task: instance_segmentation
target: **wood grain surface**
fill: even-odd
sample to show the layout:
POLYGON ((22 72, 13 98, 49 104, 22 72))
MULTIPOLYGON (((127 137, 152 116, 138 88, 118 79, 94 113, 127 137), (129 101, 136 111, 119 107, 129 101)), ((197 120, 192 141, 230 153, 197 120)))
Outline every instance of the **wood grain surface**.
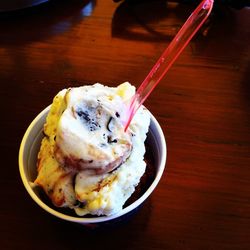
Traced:
POLYGON ((1 131, 0 150, 2 159, 0 181, 1 202, 0 211, 0 249, 190 249, 250 249, 250 97, 249 40, 250 9, 235 10, 224 7, 217 7, 199 33, 194 38, 150 97, 145 104, 158 120, 166 137, 168 152, 166 169, 157 188, 136 214, 126 222, 96 230, 76 226, 57 219, 46 213, 32 201, 22 184, 18 167, 18 153, 21 140, 26 129, 35 116, 50 103, 57 92, 65 87, 91 84, 99 82, 113 87, 127 80, 138 87, 156 61, 195 6, 161 1, 138 1, 129 4, 125 2, 116 3, 110 0, 94 1, 57 1, 19 12, 0 15, 0 57, 1 131))

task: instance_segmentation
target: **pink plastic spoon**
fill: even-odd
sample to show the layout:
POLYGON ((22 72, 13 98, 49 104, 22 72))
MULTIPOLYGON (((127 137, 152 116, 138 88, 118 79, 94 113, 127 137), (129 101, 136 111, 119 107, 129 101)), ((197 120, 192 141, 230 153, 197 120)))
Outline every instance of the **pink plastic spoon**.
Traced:
POLYGON ((212 9, 214 0, 203 0, 193 12, 189 17, 177 34, 163 53, 151 70, 145 79, 139 87, 136 93, 131 100, 128 111, 127 119, 125 127, 125 131, 126 131, 133 117, 138 109, 146 99, 163 77, 180 54, 186 46, 205 21, 209 15, 212 9))

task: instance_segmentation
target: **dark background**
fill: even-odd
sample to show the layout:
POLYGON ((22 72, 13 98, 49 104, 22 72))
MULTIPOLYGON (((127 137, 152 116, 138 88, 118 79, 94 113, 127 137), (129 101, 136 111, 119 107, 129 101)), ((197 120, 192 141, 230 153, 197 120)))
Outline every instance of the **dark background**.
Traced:
POLYGON ((29 196, 22 184, 18 168, 18 152, 22 137, 29 124, 40 111, 50 104, 55 94, 64 87, 77 86, 99 82, 113 87, 127 80, 138 87, 158 58, 196 5, 169 3, 162 1, 140 1, 136 3, 105 1, 93 1, 53 2, 30 9, 13 13, 1 14, 0 21, 0 102, 2 111, 0 141, 0 149, 2 162, 0 180, 1 203, 0 210, 0 239, 1 249, 196 249, 250 249, 250 124, 249 37, 250 13, 248 8, 237 10, 224 6, 216 7, 206 23, 184 51, 145 104, 160 122, 166 138, 168 150, 166 170, 156 190, 136 214, 126 221, 98 229, 85 228, 61 221, 48 214, 36 205, 29 196))

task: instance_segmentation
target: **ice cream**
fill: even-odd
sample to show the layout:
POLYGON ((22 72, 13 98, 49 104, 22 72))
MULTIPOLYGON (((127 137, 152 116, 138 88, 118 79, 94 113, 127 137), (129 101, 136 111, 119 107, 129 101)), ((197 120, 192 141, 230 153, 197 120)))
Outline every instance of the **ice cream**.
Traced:
POLYGON ((131 98, 135 92, 135 88, 128 83, 124 83, 115 88, 107 87, 100 84, 75 88, 64 89, 55 96, 44 126, 45 137, 42 141, 37 164, 38 174, 35 183, 43 188, 55 206, 73 208, 79 216, 83 216, 87 214, 98 215, 111 215, 120 211, 126 201, 134 191, 145 171, 146 165, 144 160, 145 148, 144 143, 149 126, 150 120, 149 112, 143 107, 139 109, 126 132, 124 130, 124 121, 126 117, 126 108, 131 98))
POLYGON ((97 84, 95 85, 68 89, 65 95, 65 99, 67 106, 60 118, 57 128, 55 155, 59 163, 64 166, 76 171, 85 170, 93 171, 97 174, 108 172, 114 169, 127 159, 131 151, 132 146, 131 133, 124 132, 124 126, 122 122, 126 115, 124 112, 126 109, 124 102, 119 95, 114 95, 109 88, 97 84))

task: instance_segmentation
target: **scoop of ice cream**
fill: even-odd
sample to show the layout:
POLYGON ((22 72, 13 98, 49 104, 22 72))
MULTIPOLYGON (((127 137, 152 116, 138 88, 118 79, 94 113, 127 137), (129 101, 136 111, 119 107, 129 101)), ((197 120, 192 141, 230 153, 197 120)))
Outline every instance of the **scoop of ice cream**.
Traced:
POLYGON ((65 108, 65 104, 64 97, 67 90, 61 90, 55 97, 48 116, 47 117, 46 122, 44 126, 44 131, 45 137, 43 138, 38 156, 37 167, 38 175, 35 181, 35 185, 36 184, 43 188, 43 189, 55 206, 62 207, 69 207, 73 208, 77 201, 73 185, 74 177, 73 173, 62 168, 57 161, 54 156, 55 139, 57 130, 57 126, 60 116, 65 108))
POLYGON ((126 201, 134 191, 146 169, 146 164, 144 160, 145 147, 144 143, 149 126, 150 120, 149 112, 143 107, 138 110, 131 123, 128 129, 129 133, 124 133, 123 123, 125 107, 128 103, 135 92, 135 88, 128 83, 124 83, 115 88, 105 87, 99 84, 77 88, 65 89, 59 92, 55 97, 52 104, 44 126, 44 132, 45 136, 42 142, 38 158, 37 165, 38 175, 35 181, 36 184, 43 188, 55 206, 73 208, 79 216, 83 216, 87 214, 98 215, 111 215, 120 211, 126 201), (108 171, 115 167, 114 163, 110 169, 106 166, 114 161, 116 156, 122 164, 113 171, 108 171), (87 155, 89 158, 84 157, 84 162, 81 155, 87 155), (107 147, 102 147, 103 142, 107 147), (82 141, 82 137, 88 138, 82 141), (102 161, 106 160, 105 165, 102 161), (92 150, 92 142, 94 150, 92 150), (102 156, 104 160, 100 160, 102 156))
POLYGON ((94 215, 111 215, 120 212, 126 200, 131 196, 139 182, 141 177, 144 173, 146 168, 146 163, 144 160, 145 148, 144 143, 149 126, 150 120, 149 112, 145 108, 141 107, 137 112, 132 121, 129 127, 133 134, 132 139, 133 148, 129 158, 119 167, 115 170, 106 174, 96 175, 91 175, 86 171, 79 172, 75 179, 75 193, 77 198, 83 206, 77 207, 75 209, 76 213, 81 216, 90 213, 94 215))
POLYGON ((124 118, 126 107, 121 97, 117 94, 115 89, 111 89, 99 84, 69 89, 66 94, 65 98, 66 104, 66 108, 62 114, 57 127, 55 154, 57 161, 64 167, 75 171, 86 170, 91 170, 95 174, 99 174, 111 171, 123 163, 129 156, 132 148, 131 133, 124 131, 124 126, 122 122, 124 118))

